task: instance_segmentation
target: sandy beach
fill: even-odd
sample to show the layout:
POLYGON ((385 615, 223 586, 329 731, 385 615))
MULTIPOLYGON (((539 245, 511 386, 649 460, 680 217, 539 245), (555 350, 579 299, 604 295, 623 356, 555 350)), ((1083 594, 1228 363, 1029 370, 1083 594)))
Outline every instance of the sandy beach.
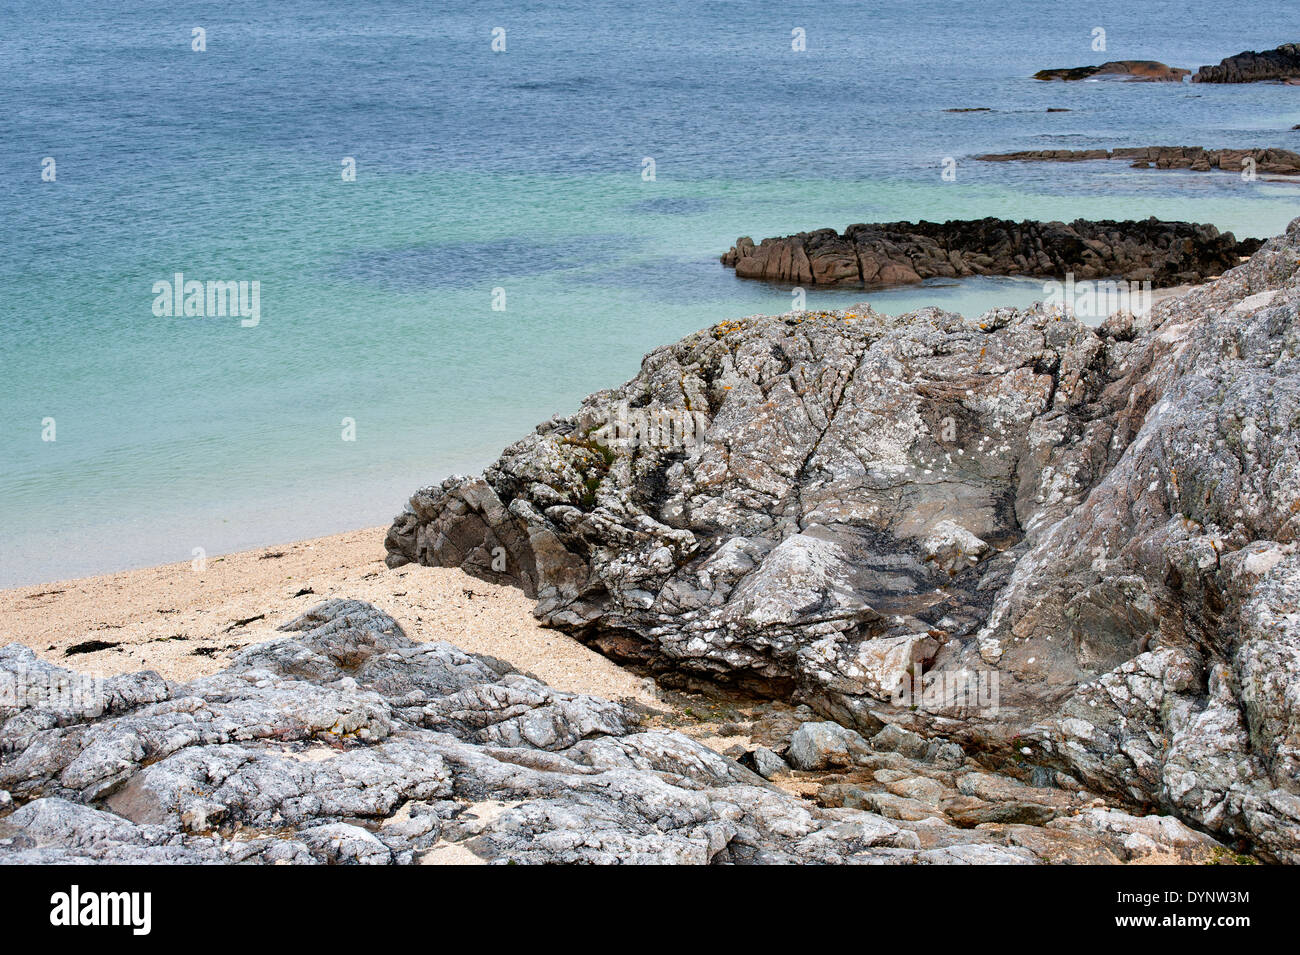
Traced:
POLYGON ((170 680, 184 681, 222 669, 243 647, 277 637, 275 628, 330 596, 367 600, 396 618, 412 640, 450 642, 467 651, 496 656, 560 689, 652 704, 656 698, 638 677, 563 634, 540 627, 531 614, 532 602, 519 590, 477 580, 456 569, 407 566, 394 570, 384 566, 384 526, 209 558, 201 569, 180 563, 0 591, 0 644, 22 642, 52 664, 108 675, 151 668, 170 680))

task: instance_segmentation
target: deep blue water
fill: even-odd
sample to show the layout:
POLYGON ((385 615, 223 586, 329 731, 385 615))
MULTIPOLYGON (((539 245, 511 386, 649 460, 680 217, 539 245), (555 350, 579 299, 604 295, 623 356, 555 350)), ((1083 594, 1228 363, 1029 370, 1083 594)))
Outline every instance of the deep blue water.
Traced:
MULTIPOLYGON (((1300 87, 1114 83, 1046 84, 1028 78, 1037 68, 1144 57, 1190 67, 1287 41, 1277 26, 1294 21, 1293 2, 1252 3, 1248 14, 1211 2, 866 3, 302 2, 85 4, 11 1, 0 12, 0 354, 0 586, 66 577, 299 538, 387 521, 416 486, 484 466, 509 441, 592 391, 630 378, 645 352, 719 319, 790 308, 790 290, 737 280, 715 260, 734 240, 862 221, 994 215, 1045 218, 1158 216, 1210 222, 1243 235, 1273 235, 1300 211, 1300 187, 1227 175, 1128 170, 1122 163, 1024 166, 968 162, 978 152, 1031 148, 1178 144, 1300 147, 1300 87), (155 316, 153 284, 180 271, 190 278, 260 282, 261 320, 155 316), (1095 26, 1108 30, 1105 53, 1090 50, 1095 26), (506 28, 506 52, 491 51, 493 27, 506 28), (957 181, 940 179, 944 157, 957 159, 957 181), (206 51, 191 49, 192 28, 206 29, 206 51), (806 31, 807 50, 791 50, 793 28, 806 31), (56 181, 41 181, 45 157, 56 160, 56 181), (356 181, 341 178, 345 156, 356 160, 356 181), (491 309, 494 288, 506 289, 506 310, 491 309), (356 441, 341 440, 343 418, 355 421, 356 441)), ((938 304, 967 314, 1042 297, 1036 283, 991 280, 865 295, 885 312, 938 304)), ((862 292, 810 292, 811 308, 864 299, 862 292)))

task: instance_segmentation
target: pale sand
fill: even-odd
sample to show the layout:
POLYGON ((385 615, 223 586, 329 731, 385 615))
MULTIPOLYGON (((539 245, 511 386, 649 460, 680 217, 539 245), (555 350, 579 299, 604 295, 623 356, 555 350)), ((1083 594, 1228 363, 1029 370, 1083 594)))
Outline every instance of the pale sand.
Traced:
POLYGON ((0 591, 0 645, 19 641, 53 664, 109 675, 149 668, 178 683, 222 669, 241 648, 280 636, 274 628, 331 596, 366 600, 394 617, 413 640, 445 640, 467 651, 495 656, 559 689, 655 705, 656 697, 643 680, 560 632, 541 627, 531 615, 532 602, 518 589, 486 583, 455 569, 412 566, 389 570, 383 563, 385 526, 207 559, 202 571, 184 563, 0 591), (64 650, 91 639, 121 644, 115 648, 66 656, 64 650), (241 625, 237 622, 260 615, 264 618, 241 625), (314 593, 296 596, 304 588, 314 593))
POLYGON ((1152 290, 1151 297, 1151 304, 1156 304, 1167 299, 1181 297, 1199 286, 1188 284, 1184 284, 1178 286, 1152 290))

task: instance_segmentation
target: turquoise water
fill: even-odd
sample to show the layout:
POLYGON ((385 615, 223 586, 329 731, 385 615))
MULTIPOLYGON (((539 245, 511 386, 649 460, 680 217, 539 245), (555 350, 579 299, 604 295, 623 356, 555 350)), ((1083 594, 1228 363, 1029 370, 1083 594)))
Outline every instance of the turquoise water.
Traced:
MULTIPOLYGON (((930 12, 908 3, 749 4, 741 24, 732 8, 689 4, 521 3, 431 10, 426 4, 263 3, 224 6, 127 3, 105 12, 33 2, 0 13, 0 212, 8 241, 0 265, 2 587, 213 554, 388 521, 414 487, 483 466, 532 425, 635 373, 643 353, 720 319, 790 309, 790 289, 737 280, 716 261, 734 240, 862 221, 976 217, 1165 217, 1210 222, 1241 235, 1273 235, 1300 211, 1300 187, 1227 175, 1134 171, 1120 164, 1038 165, 973 164, 965 157, 988 150, 1177 143, 1300 148, 1300 90, 1101 83, 1045 85, 1025 78, 1039 67, 1147 56, 1190 67, 1289 39, 1269 33, 1289 5, 1260 3, 1242 23, 1224 23, 1221 4, 1098 4, 1082 20, 1061 3, 997 11, 958 2, 930 12), (157 317, 152 285, 180 270, 187 278, 259 282, 261 322, 248 329, 235 317, 157 317), (1092 22, 1116 24, 1104 56, 1088 50, 1092 22), (507 52, 490 52, 490 29, 506 24, 507 52), (190 50, 192 25, 206 24, 208 50, 190 50), (807 29, 808 51, 789 50, 793 25, 807 29), (939 178, 945 156, 958 159, 957 182, 939 178), (57 181, 41 182, 41 160, 56 159, 57 181), (342 180, 341 158, 356 158, 356 181, 342 180), (945 114, 961 106, 991 106, 993 113, 945 114), (641 177, 645 156, 656 159, 655 181, 641 177), (355 441, 343 441, 344 418, 355 422, 355 441)), ((866 300, 890 314, 935 304, 968 314, 1043 297, 1039 282, 986 280, 879 292, 809 290, 809 308, 866 300)))

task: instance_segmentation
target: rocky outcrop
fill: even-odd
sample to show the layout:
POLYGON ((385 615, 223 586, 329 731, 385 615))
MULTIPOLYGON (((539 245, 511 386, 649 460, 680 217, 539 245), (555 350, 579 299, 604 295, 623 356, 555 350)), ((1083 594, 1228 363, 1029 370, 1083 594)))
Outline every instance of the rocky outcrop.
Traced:
POLYGON ((1006 153, 977 155, 976 160, 996 162, 1017 161, 1068 162, 1103 160, 1126 160, 1135 168, 1188 169, 1195 171, 1217 170, 1240 172, 1253 159, 1255 171, 1262 174, 1300 175, 1300 153, 1278 148, 1246 149, 1209 149, 1185 146, 1152 146, 1123 148, 1108 150, 1034 150, 1006 153))
POLYGON ((1035 79, 1046 81, 1058 80, 1067 81, 1077 81, 1092 78, 1113 78, 1126 77, 1128 82, 1181 82, 1190 74, 1190 70, 1171 66, 1157 61, 1143 60, 1111 61, 1098 65, 1069 68, 1044 69, 1033 75, 1035 79))
POLYGON ((1216 66, 1202 66, 1192 78, 1192 82, 1209 83, 1287 82, 1300 84, 1300 44, 1289 43, 1265 52, 1246 51, 1224 59, 1216 66))
POLYGON ((1258 247, 1258 242, 1238 243, 1232 233, 1220 233, 1214 226, 1152 219, 1133 221, 1018 222, 991 218, 937 223, 922 221, 849 225, 843 234, 827 229, 755 242, 743 236, 720 260, 740 277, 803 285, 873 287, 912 284, 934 277, 955 278, 976 275, 1017 275, 1060 278, 1072 273, 1078 279, 1120 277, 1132 281, 1150 281, 1157 287, 1197 283, 1221 273, 1258 247))
MULTIPOLYGON (((882 861, 924 861, 918 838, 874 813, 820 810, 767 786, 759 777, 678 733, 641 729, 638 716, 623 705, 555 691, 496 660, 464 654, 448 643, 416 644, 390 618, 364 603, 331 600, 282 628, 285 638, 246 649, 226 671, 179 687, 146 673, 112 681, 99 714, 34 699, 0 709, 0 782, 17 806, 0 821, 0 861, 12 863, 115 862, 723 862, 854 861, 883 853, 882 861)), ((0 650, 0 674, 22 687, 68 677, 16 644, 0 650)), ((989 858, 1035 861, 1022 851, 995 847, 989 858)))
POLYGON ((282 627, 284 638, 248 648, 224 672, 179 686, 144 672, 94 685, 93 695, 60 697, 33 688, 77 685, 79 675, 40 662, 21 645, 0 648, 0 680, 18 689, 0 708, 0 860, 6 863, 853 863, 898 864, 1141 861, 1153 856, 1197 862, 1227 858, 1225 846, 1182 825, 1103 808, 1085 792, 1029 785, 991 774, 957 752, 885 733, 869 741, 836 724, 797 723, 797 714, 770 715, 749 728, 796 761, 806 752, 806 773, 764 747, 768 776, 795 777, 818 794, 816 802, 798 798, 678 732, 653 728, 625 705, 554 690, 495 659, 465 654, 448 644, 412 642, 393 620, 364 602, 332 600, 282 627))
MULTIPOLYGON (((822 717, 871 737, 886 727, 961 746, 991 768, 1088 790, 1137 812, 1161 811, 1271 860, 1300 862, 1300 556, 1295 552, 1300 513, 1300 228, 1300 219, 1241 266, 1139 318, 1121 314, 1094 330, 1043 307, 994 310, 975 322, 932 308, 893 319, 865 308, 724 322, 650 354, 632 382, 589 397, 575 415, 553 419, 511 447, 479 478, 454 478, 417 492, 388 534, 389 563, 445 564, 527 589, 542 620, 665 678, 731 684, 811 705, 822 717), (629 439, 617 423, 629 408, 644 416, 703 415, 706 426, 654 441, 629 439)), ((796 753, 838 746, 819 730, 796 753)), ((865 758, 864 751, 842 738, 844 760, 865 758)))

